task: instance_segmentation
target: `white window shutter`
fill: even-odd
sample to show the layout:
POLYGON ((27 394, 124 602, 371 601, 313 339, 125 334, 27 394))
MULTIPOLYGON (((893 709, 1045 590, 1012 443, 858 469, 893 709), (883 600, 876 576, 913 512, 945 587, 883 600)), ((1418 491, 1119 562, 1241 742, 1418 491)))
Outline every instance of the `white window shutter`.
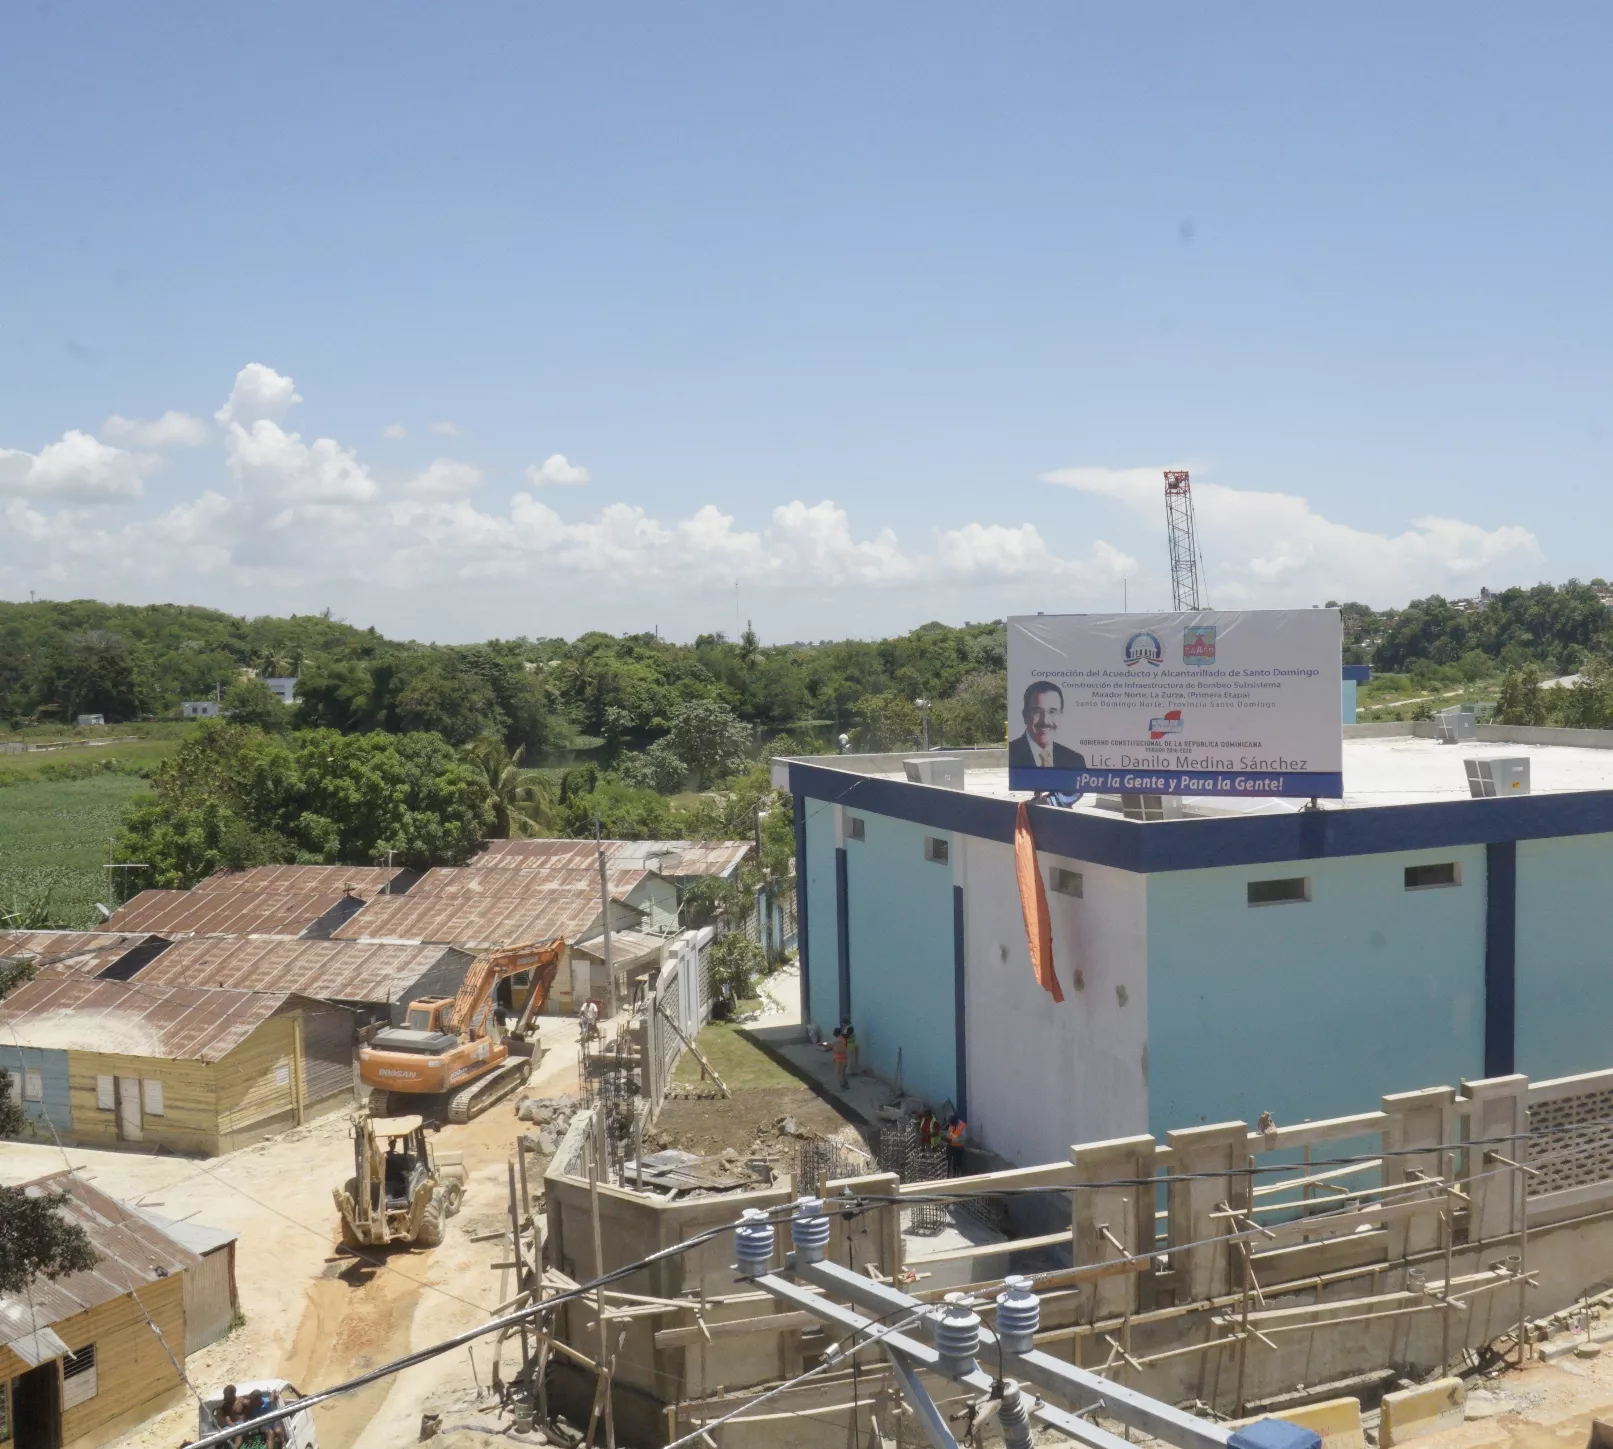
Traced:
POLYGON ((144 1079, 142 1083, 143 1113, 148 1116, 164 1116, 164 1093, 163 1084, 160 1079, 144 1079))
POLYGON ((43 1094, 42 1072, 27 1069, 24 1074, 24 1100, 32 1102, 42 1102, 43 1094))
POLYGON ((98 1392, 98 1370, 95 1345, 91 1344, 66 1356, 62 1363, 62 1385, 61 1400, 63 1409, 70 1409, 95 1397, 98 1392))
POLYGON ((115 1077, 108 1075, 96 1077, 96 1105, 99 1110, 108 1111, 115 1111, 115 1077))

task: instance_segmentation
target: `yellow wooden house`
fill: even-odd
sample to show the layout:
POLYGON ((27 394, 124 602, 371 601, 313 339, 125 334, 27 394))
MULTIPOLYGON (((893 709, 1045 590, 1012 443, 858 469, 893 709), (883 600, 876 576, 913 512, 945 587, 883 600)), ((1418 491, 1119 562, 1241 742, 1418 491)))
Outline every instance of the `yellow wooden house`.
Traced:
POLYGON ((160 1146, 176 1153, 211 1156, 234 1150, 353 1101, 354 1015, 344 1007, 298 995, 104 980, 48 967, 0 1001, 0 1070, 8 1070, 37 1136, 89 1146, 160 1146))
POLYGON ((98 1260, 94 1269, 54 1280, 38 1279, 21 1295, 0 1295, 0 1449, 94 1449, 185 1397, 178 1369, 196 1336, 187 1334, 187 1294, 193 1276, 205 1273, 204 1260, 145 1217, 66 1171, 23 1185, 29 1195, 66 1194, 58 1210, 86 1231, 98 1260))

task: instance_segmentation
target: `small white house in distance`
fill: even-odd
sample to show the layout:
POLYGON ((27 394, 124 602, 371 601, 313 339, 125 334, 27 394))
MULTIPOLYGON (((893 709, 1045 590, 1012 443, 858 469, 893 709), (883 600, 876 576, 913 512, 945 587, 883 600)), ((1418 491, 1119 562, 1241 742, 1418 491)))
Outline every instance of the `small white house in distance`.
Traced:
POLYGON ((78 727, 91 727, 104 726, 105 722, 104 715, 97 713, 91 714, 79 714, 76 721, 78 727))
POLYGON ((261 681, 270 689, 288 706, 292 705, 296 702, 295 697, 296 686, 298 681, 296 677, 267 677, 261 681))
POLYGON ((218 716, 220 712, 219 702, 215 700, 201 700, 182 702, 182 713, 184 719, 210 718, 218 716))

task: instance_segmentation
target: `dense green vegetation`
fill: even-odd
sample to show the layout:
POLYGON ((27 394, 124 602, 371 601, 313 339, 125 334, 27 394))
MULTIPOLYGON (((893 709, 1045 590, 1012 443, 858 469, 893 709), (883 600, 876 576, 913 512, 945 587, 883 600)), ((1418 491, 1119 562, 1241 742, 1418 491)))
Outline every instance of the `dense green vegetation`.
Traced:
POLYGON ((342 735, 329 729, 280 734, 233 722, 205 721, 155 773, 153 793, 130 808, 117 847, 117 859, 146 863, 142 886, 183 887, 221 868, 290 862, 365 863, 388 859, 409 867, 464 863, 486 836, 494 818, 488 782, 479 770, 434 733, 342 735))
MULTIPOLYGON (((617 838, 762 838, 764 872, 782 877, 792 853, 790 803, 771 792, 761 760, 770 752, 828 750, 843 731, 858 749, 905 749, 921 742, 962 747, 1005 738, 1005 635, 1001 624, 925 625, 897 638, 762 646, 749 629, 735 641, 713 633, 684 646, 649 635, 507 640, 467 646, 421 646, 320 616, 248 620, 193 607, 0 602, 0 721, 30 740, 73 736, 77 713, 104 713, 106 748, 0 757, 0 915, 90 924, 112 836, 120 859, 151 864, 140 884, 186 885, 224 864, 282 861, 445 863, 462 860, 484 835, 604 833, 617 838), (172 720, 182 699, 220 696, 230 720, 189 727, 172 720), (288 710, 255 676, 298 675, 300 704, 288 710)), ((1458 700, 1490 700, 1502 721, 1613 727, 1613 591, 1600 581, 1501 591, 1482 606, 1432 596, 1390 611, 1343 603, 1346 661, 1372 663, 1376 678, 1360 692, 1364 718, 1420 716, 1458 700), (1573 688, 1541 688, 1545 677, 1579 673, 1573 688)))
MULTIPOLYGON (((52 772, 18 772, 18 782, 0 787, 0 928, 90 927, 98 921, 95 902, 112 900, 104 868, 126 808, 149 784, 137 774, 88 762, 57 762, 45 767, 52 772)), ((0 772, 0 785, 11 776, 0 772)))

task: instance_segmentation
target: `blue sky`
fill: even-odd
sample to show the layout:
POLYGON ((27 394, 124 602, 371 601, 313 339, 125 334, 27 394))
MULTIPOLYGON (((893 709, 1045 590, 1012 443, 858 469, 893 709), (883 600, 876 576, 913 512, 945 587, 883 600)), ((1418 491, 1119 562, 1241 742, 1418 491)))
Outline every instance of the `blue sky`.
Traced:
POLYGON ((1330 595, 1389 605, 1421 593, 1606 574, 1612 108, 1604 77, 1613 18, 1605 8, 958 5, 210 5, 9 6, 0 23, 0 595, 189 600, 242 611, 324 608, 415 637, 733 627, 734 599, 769 640, 888 631, 927 619, 1168 602, 1158 469, 1193 468, 1213 604, 1310 604, 1330 595))

